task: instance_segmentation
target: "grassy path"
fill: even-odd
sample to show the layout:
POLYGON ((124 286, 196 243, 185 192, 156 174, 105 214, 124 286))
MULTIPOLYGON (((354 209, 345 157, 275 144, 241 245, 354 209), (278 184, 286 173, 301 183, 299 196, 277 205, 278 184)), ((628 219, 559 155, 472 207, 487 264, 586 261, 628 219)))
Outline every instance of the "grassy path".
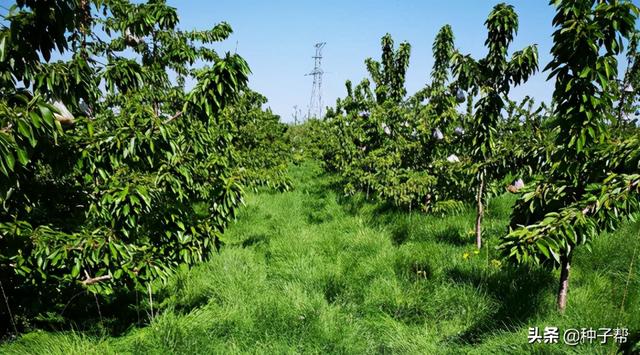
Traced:
POLYGON ((499 263, 493 248, 507 223, 513 197, 507 195, 494 199, 489 207, 486 223, 487 245, 480 254, 475 254, 472 231, 474 217, 472 209, 458 216, 439 217, 397 212, 365 201, 361 197, 343 198, 331 188, 331 178, 320 174, 318 166, 307 164, 293 169, 297 185, 293 192, 251 194, 246 206, 224 237, 226 245, 219 255, 189 271, 179 272, 157 297, 162 311, 148 326, 132 330, 119 337, 92 337, 79 333, 34 332, 0 348, 2 354, 29 353, 89 354, 94 353, 271 353, 413 353, 417 354, 464 353, 529 353, 536 350, 543 352, 611 353, 615 346, 585 345, 574 348, 558 344, 532 347, 526 344, 529 326, 566 328, 623 326, 636 330, 640 329, 640 261, 628 274, 633 249, 639 246, 639 224, 630 225, 615 233, 601 236, 593 247, 594 252, 579 251, 575 258, 568 310, 564 317, 554 311, 557 274, 537 269, 516 269, 499 263), (621 312, 621 302, 626 289, 625 311, 621 312))

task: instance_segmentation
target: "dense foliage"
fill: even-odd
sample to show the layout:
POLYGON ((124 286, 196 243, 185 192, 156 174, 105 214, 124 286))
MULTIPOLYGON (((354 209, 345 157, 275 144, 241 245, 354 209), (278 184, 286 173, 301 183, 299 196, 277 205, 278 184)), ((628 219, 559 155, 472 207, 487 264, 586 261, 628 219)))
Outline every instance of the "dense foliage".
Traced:
POLYGON ((176 267, 201 261, 219 246, 219 237, 243 200, 243 186, 268 185, 282 189, 290 187, 285 169, 289 151, 281 134, 284 128, 276 116, 261 108, 267 100, 246 88, 250 69, 239 54, 218 55, 209 45, 229 37, 232 28, 224 22, 208 30, 185 31, 179 28, 177 11, 160 0, 134 4, 124 0, 110 1, 63 0, 50 2, 19 1, 10 10, 0 31, 0 198, 0 279, 19 315, 28 317, 66 310, 74 295, 85 290, 102 295, 138 290, 151 293, 150 282, 164 278, 176 267), (196 83, 190 91, 184 86, 188 80, 196 83))
POLYGON ((640 210, 638 195, 640 191, 640 133, 635 126, 626 134, 611 129, 612 123, 616 122, 614 103, 621 91, 617 84, 618 63, 616 57, 623 49, 622 37, 629 38, 634 30, 639 8, 630 3, 584 1, 576 3, 565 1, 551 1, 556 7, 554 45, 551 51, 553 58, 546 68, 555 79, 554 101, 558 103, 554 109, 554 118, 548 126, 553 133, 555 148, 549 158, 551 165, 544 177, 527 188, 514 208, 510 233, 505 237, 501 247, 506 256, 518 262, 546 263, 561 267, 561 277, 558 295, 558 308, 563 311, 566 305, 571 257, 575 248, 580 245, 589 246, 597 235, 604 230, 615 228, 619 223, 640 210))
POLYGON ((280 117, 272 113, 270 109, 265 110, 261 107, 267 103, 267 99, 260 94, 246 89, 240 96, 237 102, 224 113, 235 123, 232 131, 233 145, 238 154, 238 165, 243 185, 255 190, 259 187, 266 187, 280 191, 291 189, 292 183, 287 171, 291 155, 291 146, 286 135, 289 128, 286 124, 280 122, 280 117))
MULTIPOLYGON (((344 179, 346 192, 351 194, 357 191, 365 191, 367 196, 375 194, 399 206, 429 210, 461 207, 457 200, 464 195, 464 171, 457 169, 458 164, 446 160, 447 155, 461 152, 449 151, 450 143, 462 141, 462 136, 453 134, 452 124, 462 122, 462 117, 453 110, 456 104, 455 93, 445 86, 448 75, 447 64, 442 64, 434 70, 433 76, 438 78, 438 85, 431 90, 427 88, 409 99, 405 98, 404 78, 409 61, 410 46, 404 43, 395 51, 390 35, 382 38, 382 64, 371 59, 366 60, 367 68, 375 85, 375 89, 371 89, 369 80, 365 79, 353 89, 351 82, 346 83, 347 97, 338 100, 336 108, 327 114, 325 125, 331 139, 325 142, 324 155, 327 168, 338 171, 344 179), (422 105, 423 97, 433 92, 437 105, 422 105), (452 117, 439 122, 445 111, 452 117), (448 174, 451 178, 438 178, 443 174, 448 174)), ((450 28, 446 27, 441 30, 435 47, 445 63, 450 54, 453 40, 450 28)))
POLYGON ((508 99, 509 86, 526 80, 537 69, 537 53, 535 45, 514 53, 510 61, 506 59, 507 48, 517 27, 517 17, 511 6, 498 4, 487 19, 489 56, 479 61, 461 55, 455 48, 453 31, 447 24, 439 31, 433 44, 434 66, 431 75, 431 84, 407 98, 404 86, 406 69, 409 63, 410 46, 404 43, 395 51, 390 35, 382 37, 382 62, 366 59, 366 65, 375 87, 366 78, 354 88, 350 82, 346 82, 347 96, 337 101, 335 109, 329 110, 324 122, 328 138, 321 142, 326 169, 339 172, 343 179, 345 192, 349 195, 361 190, 368 196, 375 195, 398 206, 439 213, 460 211, 464 203, 477 200, 480 207, 489 196, 502 192, 514 179, 531 175, 539 171, 545 160, 548 144, 543 133, 543 106, 533 109, 533 101, 529 98, 518 104, 508 99), (459 105, 466 101, 467 113, 462 113, 459 105), (500 111, 508 110, 508 118, 500 119, 500 111), (481 187, 474 192, 474 184, 481 187))

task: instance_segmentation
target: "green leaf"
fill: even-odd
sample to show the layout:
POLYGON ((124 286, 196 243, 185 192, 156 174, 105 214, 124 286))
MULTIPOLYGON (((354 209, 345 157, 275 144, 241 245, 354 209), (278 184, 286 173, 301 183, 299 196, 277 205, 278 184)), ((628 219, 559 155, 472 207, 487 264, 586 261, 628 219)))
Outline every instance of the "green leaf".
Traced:
POLYGON ((38 104, 38 107, 41 113, 41 117, 42 117, 46 120, 44 121, 49 127, 53 127, 55 120, 53 115, 51 111, 48 107, 43 104, 38 104))
POLYGON ((34 112, 30 112, 29 115, 30 115, 32 124, 38 129, 41 127, 42 122, 41 118, 38 114, 34 112))
POLYGON ((549 248, 549 250, 553 258, 556 262, 556 263, 560 264, 561 262, 560 263, 560 258, 559 256, 553 249, 549 248))
POLYGON ((13 154, 11 152, 7 152, 5 156, 4 155, 5 162, 6 162, 9 169, 9 170, 14 171, 15 162, 15 158, 13 154))
POLYGON ((18 148, 16 148, 16 153, 18 156, 18 160, 23 166, 28 164, 29 162, 29 157, 24 149, 18 148))
POLYGON ((79 275, 80 271, 81 263, 79 259, 76 259, 76 261, 71 271, 71 277, 75 278, 79 275))
POLYGON ((21 119, 19 120, 17 120, 18 132, 24 137, 30 140, 32 139, 32 134, 30 130, 28 125, 21 119))
POLYGON ((5 35, 3 35, 1 40, 0 41, 0 62, 4 62, 6 57, 6 46, 7 40, 6 42, 7 36, 5 35))

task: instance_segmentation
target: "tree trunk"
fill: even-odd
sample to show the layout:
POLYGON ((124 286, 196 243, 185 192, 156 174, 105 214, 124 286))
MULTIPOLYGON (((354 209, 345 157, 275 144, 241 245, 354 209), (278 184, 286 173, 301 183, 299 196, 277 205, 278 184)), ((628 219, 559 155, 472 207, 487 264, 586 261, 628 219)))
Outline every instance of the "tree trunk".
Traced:
POLYGON ((484 208, 482 199, 484 190, 484 173, 482 172, 480 176, 480 181, 477 194, 477 215, 475 229, 477 249, 481 249, 482 243, 482 223, 484 212, 484 208))
POLYGON ((569 256, 562 255, 561 258, 561 268, 560 281, 557 298, 557 307, 560 313, 564 313, 566 306, 568 293, 569 283, 570 261, 569 256))
POLYGON ((623 108, 625 96, 624 90, 623 88, 622 93, 619 103, 618 112, 618 119, 614 126, 615 127, 617 128, 622 126, 623 124, 623 108))

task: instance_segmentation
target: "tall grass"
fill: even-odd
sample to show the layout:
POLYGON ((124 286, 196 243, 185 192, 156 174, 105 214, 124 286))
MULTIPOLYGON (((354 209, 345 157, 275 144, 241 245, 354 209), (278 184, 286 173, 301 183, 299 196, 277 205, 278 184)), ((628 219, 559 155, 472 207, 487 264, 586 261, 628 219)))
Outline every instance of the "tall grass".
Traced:
POLYGON ((554 300, 558 274, 538 268, 515 268, 499 262, 494 248, 507 225, 513 197, 506 195, 493 199, 489 205, 485 228, 486 248, 476 255, 473 240, 473 210, 468 210, 458 215, 441 217, 399 212, 366 200, 363 196, 345 197, 333 188, 332 176, 324 176, 316 165, 308 163, 293 169, 296 190, 285 193, 262 193, 249 195, 246 207, 224 237, 225 245, 219 254, 190 270, 180 270, 157 296, 160 309, 159 315, 146 327, 133 328, 121 337, 98 337, 72 332, 33 332, 0 347, 1 354, 44 353, 58 354, 161 353, 181 354, 228 353, 531 353, 615 353, 615 345, 588 344, 572 347, 560 344, 527 345, 528 327, 556 326, 562 329, 588 327, 628 327, 632 332, 640 329, 640 282, 638 262, 629 270, 634 249, 640 245, 639 224, 630 224, 615 233, 605 234, 596 240, 592 254, 580 249, 575 257, 568 309, 562 317, 555 311, 554 300))

